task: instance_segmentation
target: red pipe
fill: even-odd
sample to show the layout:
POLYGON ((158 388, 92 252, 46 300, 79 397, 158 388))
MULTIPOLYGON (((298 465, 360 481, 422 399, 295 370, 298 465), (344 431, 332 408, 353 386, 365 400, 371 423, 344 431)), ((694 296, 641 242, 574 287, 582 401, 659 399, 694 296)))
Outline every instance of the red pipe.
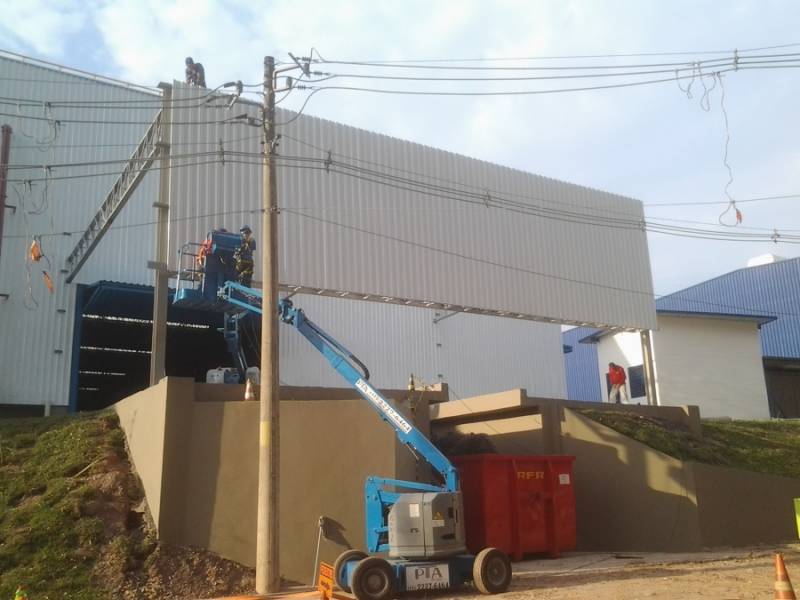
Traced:
POLYGON ((8 125, 3 125, 1 129, 0 152, 0 255, 2 250, 3 229, 4 225, 4 218, 6 206, 6 201, 7 179, 11 140, 12 128, 8 125))

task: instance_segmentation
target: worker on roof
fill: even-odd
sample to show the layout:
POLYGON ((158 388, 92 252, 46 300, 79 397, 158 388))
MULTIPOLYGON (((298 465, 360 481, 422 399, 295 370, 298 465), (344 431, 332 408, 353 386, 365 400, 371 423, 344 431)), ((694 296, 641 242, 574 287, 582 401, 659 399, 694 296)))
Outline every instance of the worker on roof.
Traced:
POLYGON ((185 81, 187 85, 206 88, 204 69, 202 63, 195 63, 191 57, 187 57, 185 60, 186 69, 185 70, 185 81))
POLYGON ((249 226, 245 225, 240 230, 241 236, 241 241, 240 245, 235 251, 233 256, 239 282, 243 286, 250 287, 252 281, 254 264, 253 255, 256 248, 256 242, 252 235, 252 231, 249 226))

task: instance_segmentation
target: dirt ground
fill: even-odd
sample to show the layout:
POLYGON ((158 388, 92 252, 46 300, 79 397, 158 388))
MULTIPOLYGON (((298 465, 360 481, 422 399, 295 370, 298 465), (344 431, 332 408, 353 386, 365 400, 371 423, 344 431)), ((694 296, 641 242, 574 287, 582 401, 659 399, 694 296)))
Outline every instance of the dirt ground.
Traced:
MULTIPOLYGON (((789 577, 800 583, 800 544, 771 548, 742 549, 685 554, 647 553, 616 554, 606 553, 573 553, 560 559, 529 561, 514 564, 514 577, 509 592, 491 597, 500 600, 564 600, 571 599, 606 600, 674 600, 735 600, 772 598, 774 593, 774 550, 783 553, 789 577)), ((474 588, 468 588, 458 593, 448 592, 420 595, 406 594, 400 597, 409 600, 485 600, 489 597, 475 593, 474 588)), ((275 600, 316 600, 319 596, 314 592, 288 592, 271 597, 275 600)), ((335 595, 346 600, 353 597, 339 592, 335 595)), ((238 598, 262 598, 258 596, 239 596, 238 598)))
MULTIPOLYGON (((560 560, 517 563, 511 589, 498 597, 510 600, 551 600, 584 599, 599 600, 672 599, 693 600, 764 599, 773 597, 775 574, 773 549, 760 548, 746 551, 715 552, 686 555, 648 554, 629 554, 625 555, 601 554, 574 555, 560 560)), ((781 547, 790 578, 800 584, 800 545, 781 547)), ((482 597, 475 593, 456 596, 461 599, 482 597)))

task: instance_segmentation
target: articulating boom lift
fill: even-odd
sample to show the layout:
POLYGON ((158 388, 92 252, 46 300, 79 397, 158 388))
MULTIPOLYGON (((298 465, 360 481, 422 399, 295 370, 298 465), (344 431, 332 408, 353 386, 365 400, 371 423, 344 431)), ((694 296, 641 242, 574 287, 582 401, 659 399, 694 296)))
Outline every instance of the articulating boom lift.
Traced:
MULTIPOLYGON (((288 299, 281 299, 278 306, 280 320, 292 326, 318 350, 338 373, 364 397, 381 418, 393 428, 398 439, 409 447, 416 456, 424 458, 440 476, 442 482, 437 485, 368 476, 365 487, 366 547, 370 554, 388 553, 388 559, 354 550, 345 551, 334 563, 334 576, 337 584, 347 592, 352 591, 359 600, 390 600, 397 592, 417 590, 445 589, 460 586, 471 580, 482 593, 499 593, 507 590, 511 577, 509 557, 497 549, 487 547, 476 556, 466 553, 462 500, 458 471, 442 453, 377 390, 369 382, 369 370, 357 357, 314 323, 288 299)), ((211 299, 205 286, 189 288, 178 286, 174 304, 214 310, 226 313, 226 333, 229 321, 248 311, 261 314, 262 292, 231 281, 220 282, 216 295, 211 299)))

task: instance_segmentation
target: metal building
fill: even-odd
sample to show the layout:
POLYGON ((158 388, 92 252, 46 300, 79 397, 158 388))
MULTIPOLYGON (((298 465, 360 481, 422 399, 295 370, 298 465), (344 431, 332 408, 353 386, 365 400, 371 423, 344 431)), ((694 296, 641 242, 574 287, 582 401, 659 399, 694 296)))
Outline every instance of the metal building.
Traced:
MULTIPOLYGON (((587 324, 625 329, 645 329, 655 324, 645 232, 599 226, 610 214, 642 219, 642 206, 638 201, 537 176, 288 111, 278 111, 279 132, 280 282, 284 289, 300 292, 297 302, 369 363, 379 387, 403 387, 410 372, 429 382, 447 381, 460 397, 524 386, 532 396, 565 396, 560 334, 557 323, 587 324)), ((148 332, 153 276, 146 264, 154 259, 159 170, 153 154, 161 123, 162 90, 144 88, 21 57, 0 55, 0 78, 10 99, 0 118, 12 128, 5 214, 0 253, 0 404, 94 407, 89 397, 113 388, 118 394, 141 384, 149 354, 148 332), (26 258, 35 236, 48 260, 34 263, 26 258), (49 294, 40 270, 49 270, 56 286, 49 294), (142 178, 129 198, 124 191, 132 178, 142 178)), ((170 269, 177 269, 181 245, 202 240, 211 228, 249 223, 260 240, 260 128, 251 126, 260 113, 256 104, 174 84, 172 91, 169 238, 170 269)), ((216 326, 207 316, 171 311, 169 374, 193 375, 222 358, 211 340, 216 326)), ((295 385, 338 385, 338 381, 289 332, 281 337, 281 381, 295 385)))

